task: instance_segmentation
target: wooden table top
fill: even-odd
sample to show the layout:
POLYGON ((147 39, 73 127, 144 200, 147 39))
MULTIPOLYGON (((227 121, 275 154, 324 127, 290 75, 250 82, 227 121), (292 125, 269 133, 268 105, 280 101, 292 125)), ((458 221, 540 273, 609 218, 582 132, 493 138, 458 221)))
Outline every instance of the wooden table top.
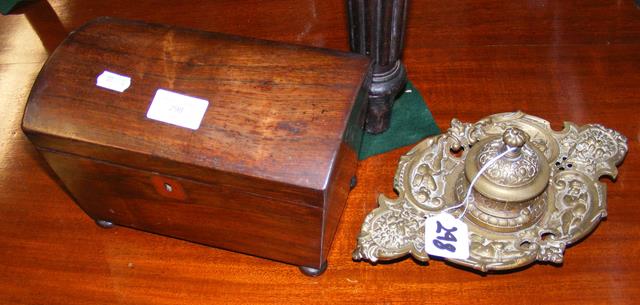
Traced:
POLYGON ((23 109, 33 81, 48 55, 70 31, 96 16, 108 15, 342 50, 348 49, 344 1, 307 0, 127 1, 38 0, 23 5, 0 21, 0 304, 204 304, 208 303, 335 304, 463 303, 522 304, 640 303, 640 211, 636 197, 640 194, 640 118, 640 11, 631 0, 503 1, 487 0, 411 1, 404 59, 411 79, 424 96, 439 126, 445 130, 453 117, 472 123, 489 114, 518 110, 547 119, 558 130, 565 120, 579 124, 600 123, 621 132, 629 138, 629 151, 615 182, 602 178, 608 189, 608 216, 587 239, 567 249, 563 265, 536 264, 516 272, 482 275, 434 260, 424 265, 408 259, 374 265, 350 259, 364 216, 376 206, 375 199, 380 192, 392 197, 393 176, 399 157, 412 147, 404 147, 363 161, 358 169, 359 183, 350 196, 329 257, 329 268, 323 276, 310 279, 292 266, 120 227, 109 230, 100 229, 80 210, 49 175, 37 153, 20 129, 23 109))

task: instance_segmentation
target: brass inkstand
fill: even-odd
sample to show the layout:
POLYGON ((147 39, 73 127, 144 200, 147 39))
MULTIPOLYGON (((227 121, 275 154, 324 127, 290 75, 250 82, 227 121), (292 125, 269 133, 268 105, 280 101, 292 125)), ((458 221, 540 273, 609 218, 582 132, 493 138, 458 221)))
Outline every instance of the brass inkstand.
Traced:
POLYGON ((618 166, 628 151, 626 138, 618 132, 596 124, 580 126, 567 122, 563 131, 555 132, 545 120, 519 112, 492 115, 473 124, 452 120, 452 126, 446 133, 428 138, 416 146, 400 160, 394 181, 399 197, 393 200, 381 195, 378 199, 379 207, 366 216, 353 256, 354 260, 389 260, 410 254, 418 260, 427 261, 429 257, 425 250, 424 219, 446 211, 459 218, 468 225, 470 246, 468 259, 446 259, 454 263, 483 271, 512 269, 527 265, 535 261, 562 262, 565 248, 578 241, 592 231, 606 214, 606 186, 597 179, 606 175, 615 178, 618 166), (472 180, 477 174, 478 178, 464 205, 457 204, 464 200, 472 180), (510 148, 503 158, 494 158, 510 148), (486 165, 487 169, 478 175, 479 169, 486 165))

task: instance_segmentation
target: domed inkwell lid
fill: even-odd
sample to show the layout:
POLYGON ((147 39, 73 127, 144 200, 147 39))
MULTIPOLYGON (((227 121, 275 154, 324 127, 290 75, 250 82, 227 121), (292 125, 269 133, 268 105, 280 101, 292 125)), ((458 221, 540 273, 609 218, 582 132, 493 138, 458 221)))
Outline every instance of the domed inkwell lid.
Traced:
POLYGON ((486 165, 489 161, 508 149, 513 149, 503 157, 498 159, 485 170, 478 178, 473 188, 486 197, 494 200, 512 202, 518 202, 532 199, 540 194, 548 185, 550 174, 550 169, 546 158, 543 153, 529 142, 529 137, 522 129, 511 127, 505 130, 501 136, 488 137, 472 147, 464 162, 465 174, 468 180, 472 181, 482 167, 486 165))
POLYGON ((597 124, 579 126, 567 122, 563 131, 555 132, 545 120, 519 112, 492 115, 472 124, 453 119, 451 128, 445 133, 425 139, 400 159, 394 182, 399 198, 392 200, 381 194, 378 199, 379 206, 365 218, 353 255, 354 260, 367 260, 373 262, 411 255, 422 262, 430 259, 426 251, 425 232, 426 220, 447 212, 468 226, 469 254, 467 258, 445 258, 451 262, 483 271, 514 269, 537 261, 562 262, 565 247, 586 237, 606 215, 606 187, 598 180, 602 176, 616 177, 617 165, 621 163, 628 150, 626 138, 617 132, 597 124), (451 153, 461 149, 461 154, 451 153))

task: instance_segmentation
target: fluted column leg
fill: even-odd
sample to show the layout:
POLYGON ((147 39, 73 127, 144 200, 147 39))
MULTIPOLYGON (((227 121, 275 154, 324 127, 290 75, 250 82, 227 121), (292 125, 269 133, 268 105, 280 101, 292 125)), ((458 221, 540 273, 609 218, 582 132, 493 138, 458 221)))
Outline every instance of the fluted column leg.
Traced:
POLYGON ((384 132, 389 126, 391 115, 391 108, 395 99, 401 92, 406 82, 406 71, 400 59, 402 53, 407 10, 408 0, 347 0, 347 4, 349 20, 349 33, 351 50, 371 57, 374 62, 373 78, 369 91, 369 104, 366 122, 366 131, 373 134, 384 132))

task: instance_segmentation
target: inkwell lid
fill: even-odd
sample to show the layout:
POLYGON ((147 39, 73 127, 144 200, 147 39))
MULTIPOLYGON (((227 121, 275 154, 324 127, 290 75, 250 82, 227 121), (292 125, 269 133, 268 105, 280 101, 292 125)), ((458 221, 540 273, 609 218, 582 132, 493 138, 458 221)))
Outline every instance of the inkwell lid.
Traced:
POLYGON ((548 162, 543 153, 529 141, 529 135, 521 129, 514 127, 509 127, 500 135, 489 137, 473 145, 464 163, 467 180, 472 181, 483 166, 500 154, 508 150, 512 150, 491 164, 477 179, 473 189, 491 200, 510 202, 520 202, 533 199, 545 190, 548 184, 550 173, 548 162))

